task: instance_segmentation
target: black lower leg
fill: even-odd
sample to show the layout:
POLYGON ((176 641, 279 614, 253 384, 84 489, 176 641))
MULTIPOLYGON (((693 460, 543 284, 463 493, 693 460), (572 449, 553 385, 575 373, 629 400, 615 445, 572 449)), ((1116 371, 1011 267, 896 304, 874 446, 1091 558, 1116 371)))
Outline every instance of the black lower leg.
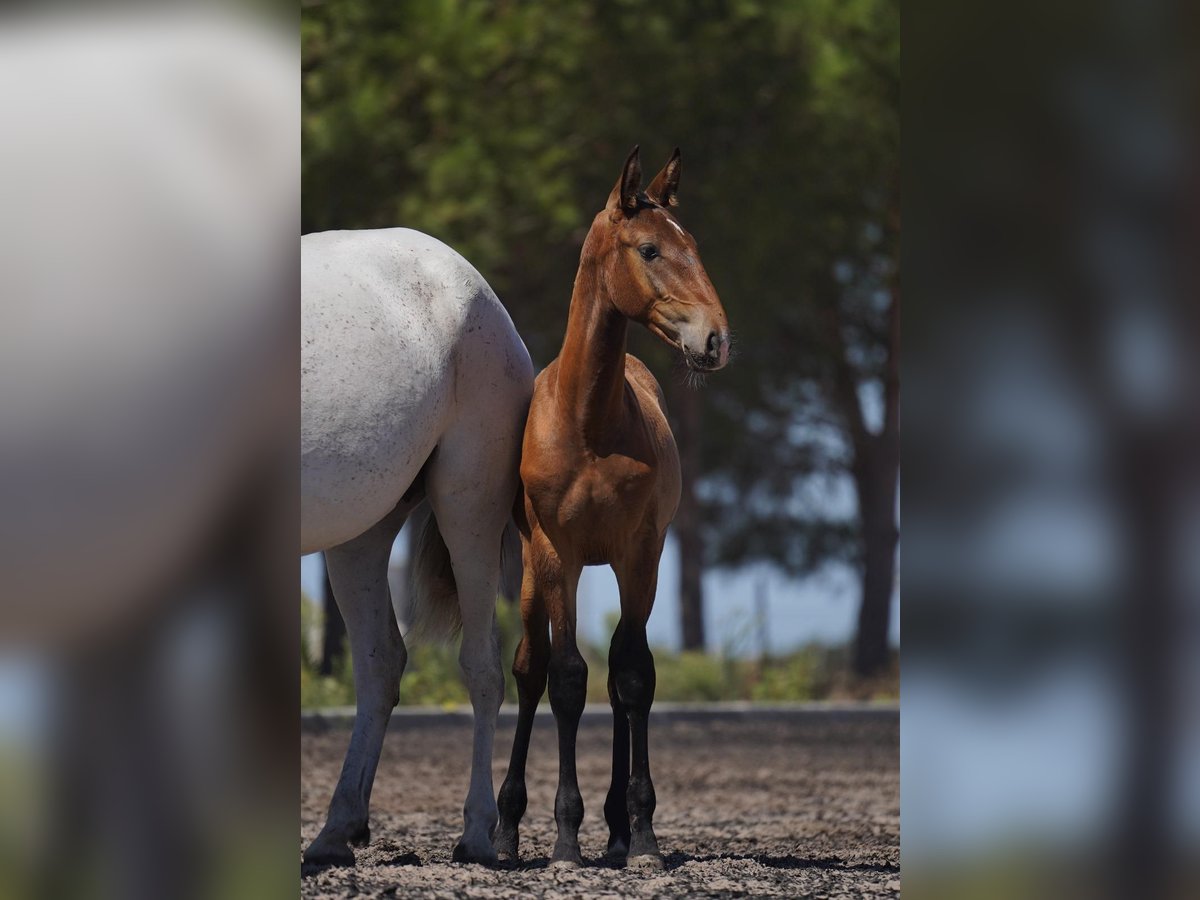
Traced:
POLYGON ((531 732, 537 707, 546 685, 545 663, 531 663, 521 666, 523 648, 518 648, 518 663, 513 669, 518 688, 519 704, 518 718, 509 768, 498 796, 499 820, 493 843, 499 857, 516 860, 519 848, 519 824, 527 808, 526 768, 531 732))
POLYGON ((627 790, 630 772, 630 742, 629 719, 619 699, 614 673, 620 662, 622 629, 619 623, 610 648, 609 661, 608 692, 613 714, 613 750, 612 779, 604 807, 605 819, 609 827, 608 855, 615 857, 624 857, 628 852, 630 840, 630 827, 627 806, 627 790))
POLYGON ((648 749, 648 720, 655 690, 655 675, 653 659, 646 641, 645 632, 643 628, 629 640, 629 657, 616 676, 619 696, 629 715, 632 763, 627 792, 627 809, 630 826, 629 859, 644 856, 658 858, 660 853, 652 824, 656 803, 656 797, 650 773, 648 749))
POLYGON ((627 806, 631 830, 629 858, 648 855, 659 857, 660 853, 652 823, 653 816, 656 806, 656 796, 649 770, 647 725, 648 709, 643 712, 635 712, 631 716, 632 750, 634 761, 628 787, 627 806))
POLYGON ((527 797, 525 771, 531 730, 537 701, 529 702, 521 695, 516 734, 508 771, 498 795, 499 820, 493 842, 499 858, 517 859, 519 845, 519 824, 527 808, 527 797))
POLYGON ((587 665, 572 641, 569 647, 556 648, 551 660, 549 687, 551 705, 556 719, 559 741, 559 782, 555 805, 555 816, 558 833, 552 861, 582 864, 578 841, 578 831, 584 815, 583 801, 578 787, 576 771, 576 736, 586 697, 587 665))

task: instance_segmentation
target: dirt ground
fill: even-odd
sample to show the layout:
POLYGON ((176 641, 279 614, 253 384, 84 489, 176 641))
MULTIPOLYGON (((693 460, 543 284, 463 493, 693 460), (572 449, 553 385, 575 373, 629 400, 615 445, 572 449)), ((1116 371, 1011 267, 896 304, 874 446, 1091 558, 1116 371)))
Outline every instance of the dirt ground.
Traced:
MULTIPOLYGON (((651 722, 651 761, 658 801, 654 827, 665 858, 665 872, 626 871, 603 859, 607 836, 602 809, 611 767, 611 719, 588 714, 580 727, 578 773, 586 810, 580 837, 585 866, 571 871, 546 866, 554 842, 553 801, 556 784, 556 752, 552 717, 538 715, 528 772, 529 807, 521 830, 522 865, 508 870, 450 864, 450 851, 461 829, 471 742, 469 718, 394 722, 386 740, 372 799, 372 843, 358 852, 356 867, 303 873, 302 897, 699 897, 703 896, 870 897, 899 895, 899 716, 894 710, 865 713, 796 712, 768 715, 660 715, 651 722)), ((301 844, 306 845, 318 832, 350 733, 341 727, 302 737, 301 844)), ((513 731, 513 718, 504 717, 497 734, 496 787, 503 779, 513 731)))

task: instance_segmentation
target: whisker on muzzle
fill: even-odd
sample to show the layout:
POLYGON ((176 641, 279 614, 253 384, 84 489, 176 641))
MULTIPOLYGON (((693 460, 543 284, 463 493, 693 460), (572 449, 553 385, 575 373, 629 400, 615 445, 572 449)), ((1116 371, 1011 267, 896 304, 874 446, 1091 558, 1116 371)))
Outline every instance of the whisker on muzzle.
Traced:
POLYGON ((672 369, 679 382, 692 389, 700 389, 704 387, 709 373, 696 367, 689 360, 685 352, 683 355, 676 357, 672 369))

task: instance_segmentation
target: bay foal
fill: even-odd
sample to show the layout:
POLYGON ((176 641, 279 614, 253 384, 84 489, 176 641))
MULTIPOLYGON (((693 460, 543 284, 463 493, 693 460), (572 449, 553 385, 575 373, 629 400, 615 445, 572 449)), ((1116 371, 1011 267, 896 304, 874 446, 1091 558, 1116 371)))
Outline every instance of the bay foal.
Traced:
POLYGON ((628 856, 629 864, 663 865, 652 826, 655 798, 649 767, 647 727, 656 674, 645 628, 655 596, 660 554, 680 497, 680 464, 660 387, 645 365, 625 351, 628 320, 639 322, 681 353, 691 369, 719 370, 728 360, 729 336, 725 312, 699 258, 696 244, 672 216, 681 167, 678 149, 643 194, 638 150, 635 146, 604 209, 595 217, 583 247, 561 354, 537 377, 523 442, 521 468, 527 529, 523 534, 522 637, 513 666, 519 693, 519 717, 509 771, 499 796, 500 825, 494 842, 500 858, 517 858, 519 822, 526 808, 525 766, 535 709, 547 684, 559 737, 559 785, 554 809, 558 832, 553 862, 581 864, 577 833, 584 813, 575 770, 575 738, 585 700, 587 667, 576 643, 576 589, 583 565, 611 564, 620 588, 621 616, 610 647, 608 690, 614 717, 613 775, 605 806, 610 856, 628 856))

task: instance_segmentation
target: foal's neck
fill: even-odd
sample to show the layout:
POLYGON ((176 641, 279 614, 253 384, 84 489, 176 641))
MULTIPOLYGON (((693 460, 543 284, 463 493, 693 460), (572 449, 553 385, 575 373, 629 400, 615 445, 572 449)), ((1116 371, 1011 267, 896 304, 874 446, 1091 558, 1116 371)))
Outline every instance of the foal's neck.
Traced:
POLYGON ((625 366, 627 319, 615 306, 600 276, 598 265, 585 255, 576 277, 558 371, 558 390, 560 399, 571 413, 585 441, 594 446, 620 420, 625 386, 625 366))

